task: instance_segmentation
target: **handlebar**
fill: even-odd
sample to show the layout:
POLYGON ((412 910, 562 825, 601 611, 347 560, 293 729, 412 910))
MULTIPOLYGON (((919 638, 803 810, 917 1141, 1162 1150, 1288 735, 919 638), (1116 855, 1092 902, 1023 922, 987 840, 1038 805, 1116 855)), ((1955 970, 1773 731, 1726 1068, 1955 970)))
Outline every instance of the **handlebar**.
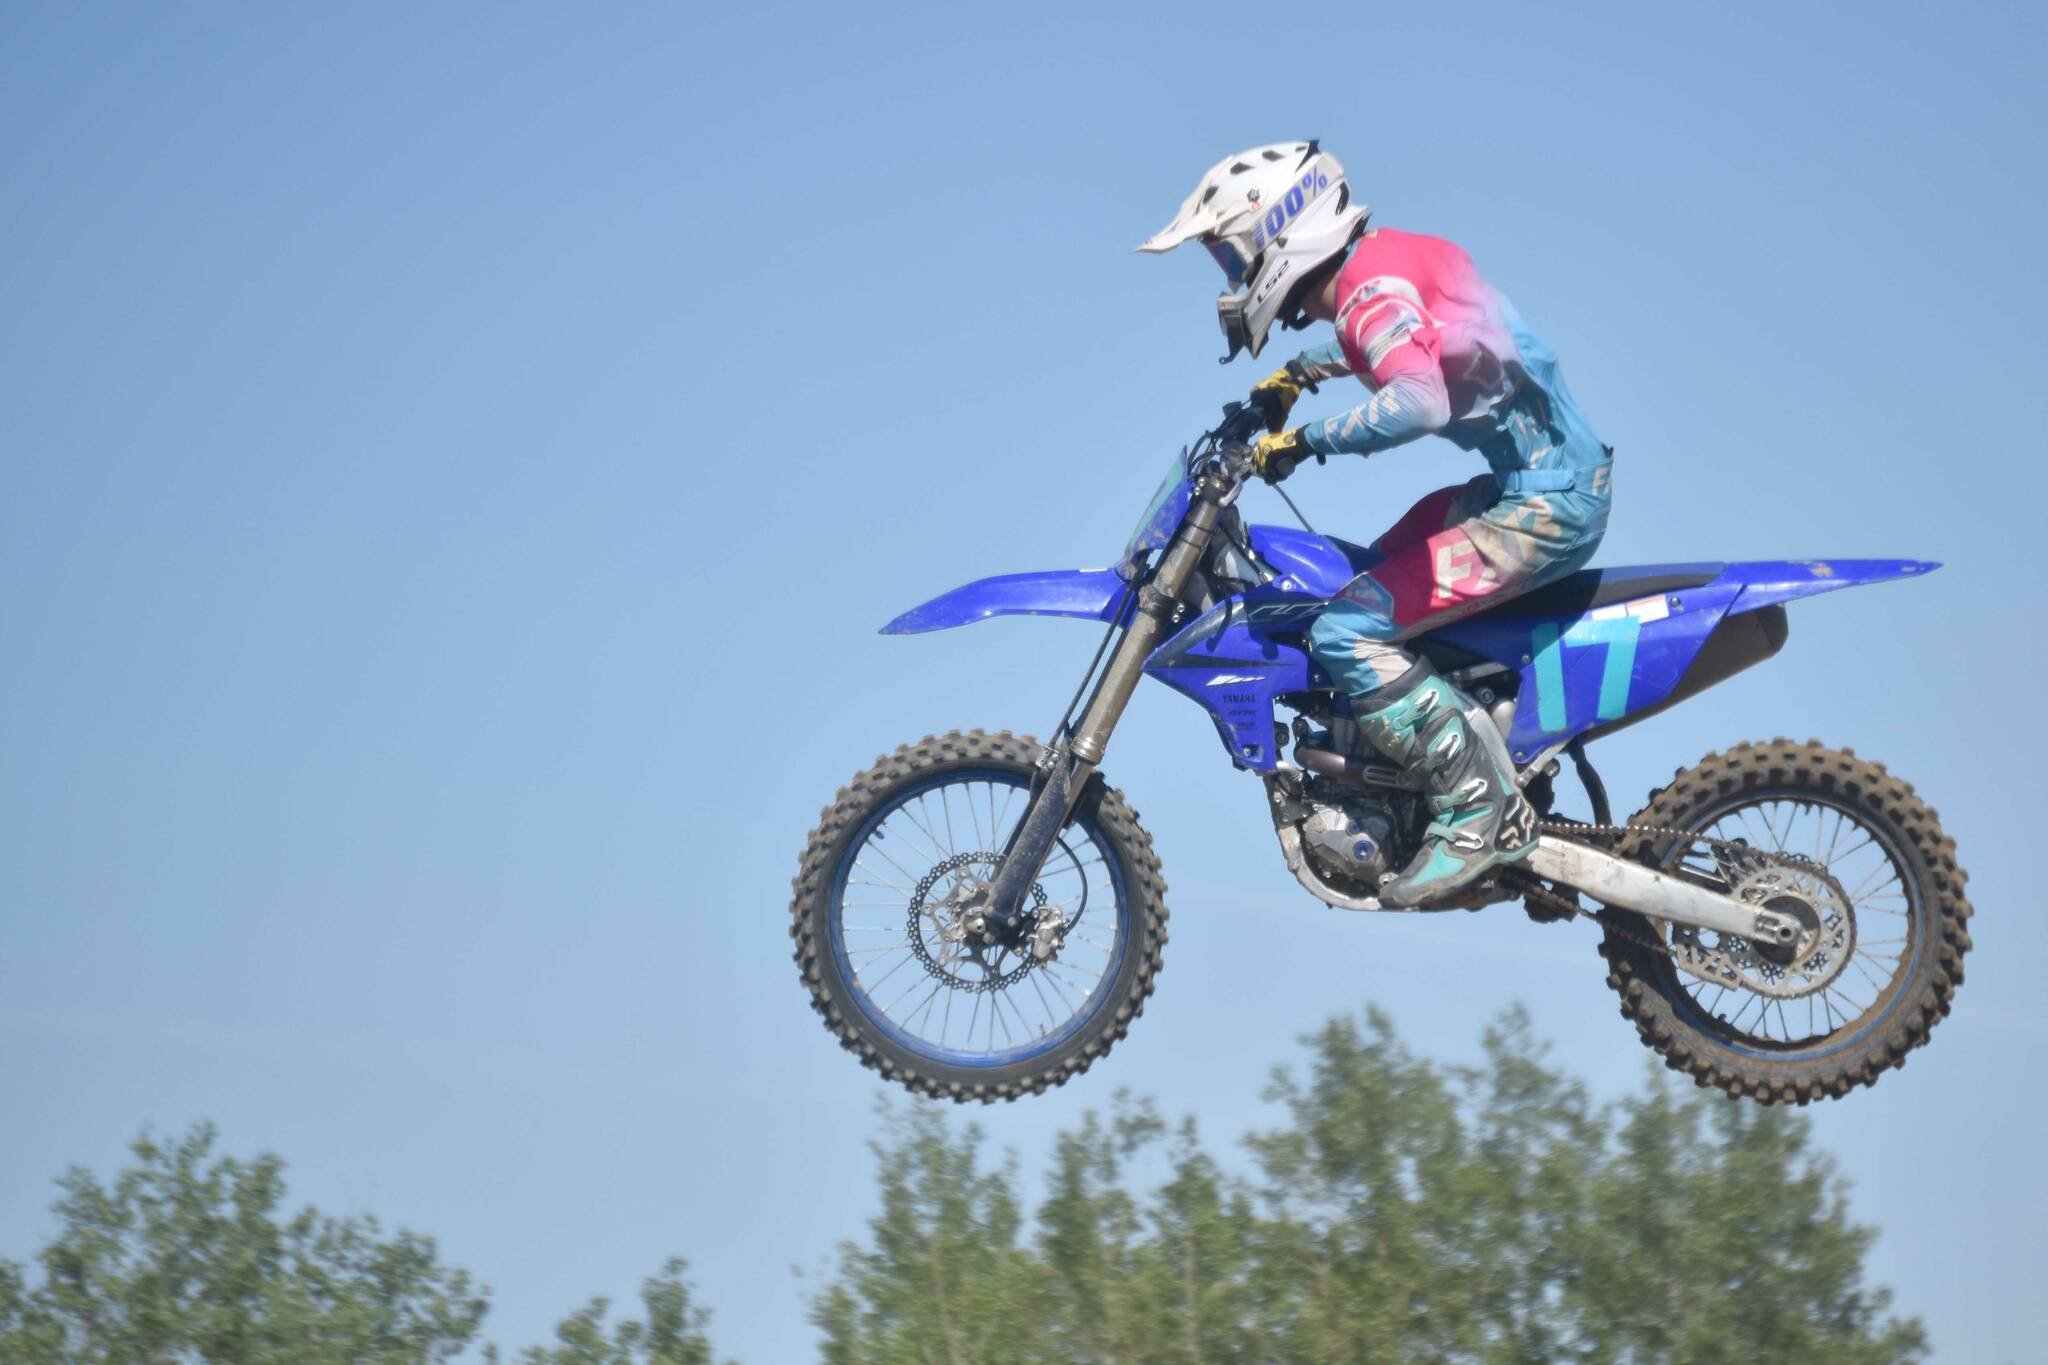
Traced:
POLYGON ((1231 494, 1257 472, 1248 442, 1265 427, 1264 418, 1257 408, 1249 404, 1235 402, 1225 405, 1223 420, 1198 443, 1195 453, 1212 473, 1224 477, 1231 486, 1231 494))
POLYGON ((1212 434, 1223 445, 1243 445, 1265 426, 1264 416, 1257 407, 1248 403, 1234 402, 1224 405, 1224 417, 1212 434))

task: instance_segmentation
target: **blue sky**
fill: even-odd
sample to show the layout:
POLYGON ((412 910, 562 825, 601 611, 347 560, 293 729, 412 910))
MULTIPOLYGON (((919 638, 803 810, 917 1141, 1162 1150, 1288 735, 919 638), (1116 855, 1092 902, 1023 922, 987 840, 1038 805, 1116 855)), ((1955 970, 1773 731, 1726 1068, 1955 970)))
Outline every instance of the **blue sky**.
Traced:
MULTIPOLYGON (((1736 739, 1812 735, 1886 761, 1939 807, 1972 876, 1977 948, 1954 1016, 1906 1070, 1814 1117, 1883 1235, 1872 1262, 1951 1360, 2028 1359, 2043 1336, 2044 919, 2039 887, 2041 586, 2044 26, 2039 7, 1521 5, 1286 14, 1233 7, 11 7, 0 18, 0 945, 0 1255, 33 1249, 58 1170, 114 1164, 137 1129, 218 1120, 231 1147, 283 1152, 302 1197, 420 1226, 497 1288, 497 1339, 528 1341, 588 1292, 626 1293, 669 1252, 692 1259, 724 1349, 754 1363, 807 1354, 795 1264, 811 1266, 868 1211, 872 1084, 814 1022, 786 954, 787 881, 818 807, 873 754, 935 729, 1050 726, 1094 642, 1090 630, 1028 619, 903 640, 873 634, 899 610, 970 577, 1109 559, 1168 453, 1263 370, 1218 367, 1209 261, 1131 255, 1217 156, 1265 140, 1320 136, 1385 223, 1456 237, 1560 350, 1574 390, 1620 459, 1604 562, 1871 555, 1945 560, 1936 576, 1796 605, 1790 645, 1772 663, 1595 750, 1619 804, 1736 739)), ((1467 1056, 1486 1017, 1519 998, 1569 1062, 1610 1092, 1635 1083, 1644 1056, 1602 985, 1589 931, 1517 914, 1362 919, 1319 908, 1285 877, 1251 781, 1230 770, 1196 710, 1148 688, 1106 765, 1159 839, 1175 916, 1159 997, 1113 1057, 1060 1094, 976 1117, 1027 1155, 1119 1085, 1150 1091, 1224 1140, 1257 1120, 1264 1070, 1322 1017, 1378 1001, 1425 1050, 1467 1056)), ((1477 470, 1437 441, 1308 474, 1292 490, 1318 525, 1366 539, 1424 491, 1477 470)))

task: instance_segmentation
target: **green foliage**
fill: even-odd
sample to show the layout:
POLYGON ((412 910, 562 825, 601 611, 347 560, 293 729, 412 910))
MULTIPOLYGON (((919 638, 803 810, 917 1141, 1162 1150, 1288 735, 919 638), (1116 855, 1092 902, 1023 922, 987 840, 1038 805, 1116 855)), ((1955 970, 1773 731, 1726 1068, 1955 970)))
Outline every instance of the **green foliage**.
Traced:
POLYGON ((1843 1188, 1797 1114, 1680 1091, 1653 1067, 1642 1093, 1605 1107, 1549 1063, 1519 1011, 1486 1032, 1481 1066, 1451 1069, 1414 1056, 1380 1014, 1334 1020, 1309 1038, 1301 1074, 1277 1073, 1270 1093, 1285 1121, 1246 1139, 1253 1175, 1231 1176, 1202 1147, 1192 1122, 1169 1127, 1149 1105, 1126 1098, 1056 1140, 1036 1214, 1023 1216, 1013 1164, 987 1166, 978 1129, 951 1130, 936 1105, 897 1112, 877 1153, 883 1200, 865 1241, 842 1246, 836 1275, 811 1304, 833 1365, 877 1363, 1302 1361, 1583 1362, 1915 1362, 1927 1350, 1919 1324, 1888 1317, 1889 1294, 1861 1281, 1871 1233, 1849 1221, 1843 1188))
POLYGON ((882 1212, 872 1225, 873 1247, 845 1247, 840 1282, 827 1289, 813 1306, 814 1316, 832 1340, 861 1342, 863 1354, 847 1355, 829 1344, 824 1360, 946 1361, 949 1365, 1001 1365, 1034 1358, 1013 1353, 1009 1344, 1031 1333, 1034 1292, 1016 1292, 1021 1279, 1039 1277, 1031 1256, 1016 1245, 1022 1217, 1013 1195, 1015 1172, 1009 1165, 984 1174, 977 1169, 982 1133, 972 1125, 954 1136, 935 1107, 921 1106, 900 1117, 890 1144, 875 1144, 882 1212))
MULTIPOLYGON (((1169 1125, 1150 1103, 1125 1096, 1054 1140, 1036 1209, 1026 1208, 1014 1160, 989 1161, 980 1129, 953 1126, 938 1104, 891 1111, 875 1151, 880 1204, 863 1240, 847 1243, 809 1309, 829 1365, 1194 1365, 1198 1362, 1468 1362, 1472 1365, 1733 1365, 1790 1359, 1827 1365, 1905 1365, 1927 1354, 1920 1324, 1889 1316, 1889 1293, 1862 1280, 1872 1233, 1849 1220, 1845 1189, 1799 1115, 1680 1090, 1653 1066, 1640 1093, 1604 1106, 1553 1065, 1518 1011, 1486 1031, 1481 1065, 1450 1068, 1413 1055, 1382 1015, 1335 1019, 1305 1040, 1303 1064, 1272 1079, 1278 1124, 1245 1138, 1244 1174, 1225 1169, 1204 1147, 1191 1120, 1169 1125)), ((0 1363, 24 1365, 435 1365, 476 1342, 489 1296, 422 1236, 306 1209, 286 1216, 282 1162, 216 1156, 211 1127, 172 1143, 136 1142, 133 1164, 104 1185, 81 1169, 62 1178, 57 1233, 29 1269, 0 1260, 0 1363)), ((488 1365, 713 1365, 713 1349, 680 1259, 642 1283, 640 1317, 611 1323, 611 1303, 598 1297, 560 1323, 551 1342, 506 1358, 485 1347, 488 1365)))
MULTIPOLYGON (((0 1362, 9 1365, 423 1365, 452 1360, 478 1337, 489 1295, 463 1271, 441 1265, 433 1241, 406 1231, 386 1236, 375 1218, 332 1218, 309 1208, 284 1217, 283 1162, 267 1154, 248 1161, 214 1156, 215 1131, 203 1125, 172 1145, 141 1138, 131 1148, 136 1162, 107 1185, 76 1168, 61 1180, 57 1236, 37 1255, 41 1282, 32 1284, 24 1267, 0 1260, 0 1362)), ((641 1287, 644 1318, 606 1327, 608 1301, 597 1298, 557 1326, 554 1344, 523 1351, 518 1365, 713 1365, 704 1309, 693 1304, 682 1260, 671 1260, 641 1287)))
POLYGON ((131 1147, 136 1162, 106 1187, 79 1168, 62 1178, 58 1236, 38 1255, 42 1282, 31 1286, 21 1266, 0 1262, 0 1359, 15 1365, 178 1365, 197 1361, 260 1365, 405 1365, 449 1360, 474 1338, 487 1306, 487 1291, 439 1263, 433 1241, 403 1230, 387 1237, 374 1218, 331 1218, 308 1208, 286 1219, 278 1215, 286 1191, 278 1158, 213 1158, 214 1130, 202 1126, 168 1147, 144 1138, 131 1147))
MULTIPOLYGON (((709 1312, 693 1303, 689 1284, 683 1279, 686 1262, 672 1257, 658 1274, 644 1281, 640 1292, 646 1318, 621 1322, 608 1335, 603 1324, 611 1305, 599 1296, 557 1326, 555 1345, 528 1348, 518 1356, 519 1365, 713 1365, 713 1351, 705 1332, 709 1312)), ((495 1363, 498 1355, 491 1351, 486 1358, 495 1363)))

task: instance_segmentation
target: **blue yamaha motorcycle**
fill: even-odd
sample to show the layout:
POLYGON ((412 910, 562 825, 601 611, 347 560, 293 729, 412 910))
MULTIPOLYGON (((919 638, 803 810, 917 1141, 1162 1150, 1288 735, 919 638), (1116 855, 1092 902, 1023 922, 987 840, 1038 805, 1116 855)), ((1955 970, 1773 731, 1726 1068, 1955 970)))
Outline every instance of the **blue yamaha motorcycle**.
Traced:
MULTIPOLYGON (((1286 868, 1309 894, 1340 910, 1381 911, 1376 887, 1418 850, 1430 817, 1420 789, 1364 742, 1345 697, 1308 654, 1304 632, 1317 610, 1376 559, 1369 550, 1305 530, 1244 524, 1233 505, 1248 474, 1256 417, 1233 403, 1220 424, 1175 458, 1114 569, 1023 573, 979 580, 916 607, 884 627, 891 635, 931 631, 1014 613, 1103 621, 1107 632, 1064 717, 1045 744, 1007 733, 955 732, 906 745, 850 780, 813 830, 794 883, 792 936, 803 980, 829 1029, 867 1065, 919 1092, 963 1101, 1013 1099, 1077 1076, 1123 1036, 1155 985, 1168 918, 1160 863, 1133 809, 1099 772, 1110 736, 1141 678, 1151 675, 1204 707, 1234 767, 1258 776, 1286 868)), ((1878 764, 1811 742, 1744 743, 1681 771, 1625 824, 1616 823, 1586 747, 1772 656, 1787 639, 1786 602, 1827 591, 1929 573, 1931 562, 1838 560, 1644 566, 1583 571, 1407 642, 1475 700, 1470 724, 1497 728, 1543 825, 1533 853, 1431 911, 1518 902, 1538 921, 1595 920, 1609 983, 1644 1043, 1699 1083, 1771 1103, 1840 1096, 1902 1062, 1949 1010, 1969 944, 1965 876, 1933 810, 1878 764), (1592 810, 1585 822, 1556 811, 1561 759, 1571 762, 1592 810)))

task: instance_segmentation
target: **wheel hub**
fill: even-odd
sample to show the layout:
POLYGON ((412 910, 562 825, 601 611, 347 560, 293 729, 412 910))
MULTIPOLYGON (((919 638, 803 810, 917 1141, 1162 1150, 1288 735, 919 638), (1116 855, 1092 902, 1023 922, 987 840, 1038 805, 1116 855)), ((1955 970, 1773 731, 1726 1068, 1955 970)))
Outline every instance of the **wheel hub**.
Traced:
POLYGON ((1781 967, 1790 968, 1818 949, 1822 926, 1819 914, 1808 901, 1801 897, 1782 893, 1773 895, 1762 902, 1762 908, 1795 919, 1799 925, 1798 937, 1791 943, 1757 941, 1756 950, 1761 957, 1781 967))
POLYGON ((1029 912, 1021 917, 1023 934, 1008 934, 988 906, 988 894, 1003 857, 987 851, 957 854, 936 865, 918 882, 910 901, 907 929, 911 949, 929 974, 951 989, 977 992, 1003 989, 1021 979, 1037 962, 1048 959, 1058 944, 1040 952, 1047 924, 1063 924, 1058 911, 1048 906, 1048 896, 1041 884, 1031 886, 1029 912), (933 895, 942 882, 946 889, 942 895, 933 895))
POLYGON ((1732 856, 1721 860, 1734 899, 1797 920, 1801 931, 1793 943, 1772 943, 1674 924, 1672 934, 1674 955, 1693 974, 1774 999, 1796 999, 1824 989, 1842 973, 1855 950, 1855 923, 1847 894, 1822 866, 1808 859, 1780 854, 1769 861, 1732 856))

